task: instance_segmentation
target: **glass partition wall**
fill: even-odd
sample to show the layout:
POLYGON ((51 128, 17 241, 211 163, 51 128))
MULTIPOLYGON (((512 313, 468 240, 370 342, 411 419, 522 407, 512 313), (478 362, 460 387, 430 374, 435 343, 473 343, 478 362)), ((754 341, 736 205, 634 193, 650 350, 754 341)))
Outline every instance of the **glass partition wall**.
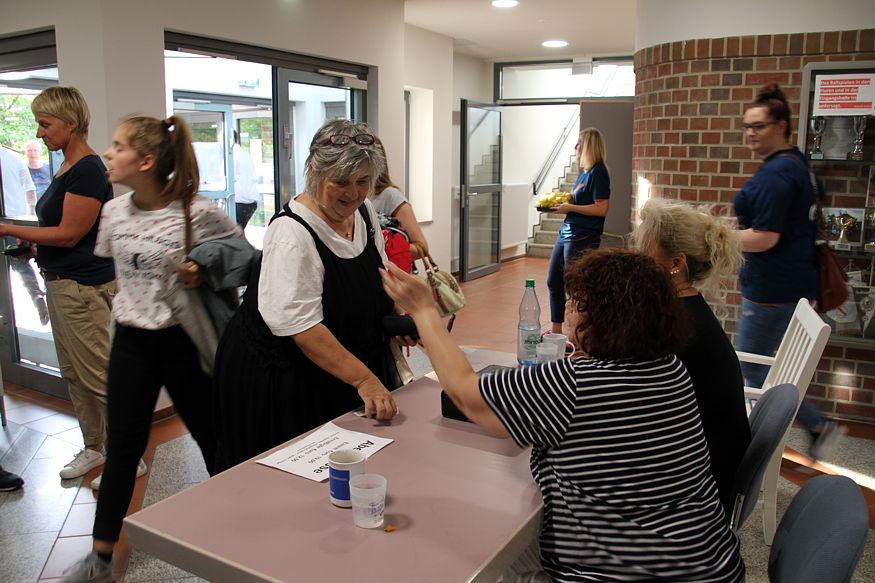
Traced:
POLYGON ((261 248, 265 231, 271 217, 291 197, 303 191, 305 163, 312 136, 325 121, 342 118, 364 121, 367 68, 354 65, 249 46, 165 33, 165 69, 168 109, 188 120, 193 125, 196 153, 201 171, 201 194, 213 199, 232 216, 236 217, 238 189, 257 190, 257 207, 245 226, 245 235, 254 246, 261 248), (239 172, 242 156, 247 157, 246 166, 254 169, 254 177, 247 178, 252 172, 239 172), (254 184, 242 185, 240 180, 252 180, 254 184))

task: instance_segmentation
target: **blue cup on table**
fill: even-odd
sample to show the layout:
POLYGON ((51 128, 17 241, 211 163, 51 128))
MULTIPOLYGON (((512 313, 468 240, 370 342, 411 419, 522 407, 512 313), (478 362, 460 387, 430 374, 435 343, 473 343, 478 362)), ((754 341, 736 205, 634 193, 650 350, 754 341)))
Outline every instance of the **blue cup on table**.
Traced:
POLYGON ((359 451, 347 449, 333 451, 329 456, 329 495, 331 503, 337 506, 347 508, 351 507, 351 503, 349 483, 352 477, 364 473, 365 455, 359 451))

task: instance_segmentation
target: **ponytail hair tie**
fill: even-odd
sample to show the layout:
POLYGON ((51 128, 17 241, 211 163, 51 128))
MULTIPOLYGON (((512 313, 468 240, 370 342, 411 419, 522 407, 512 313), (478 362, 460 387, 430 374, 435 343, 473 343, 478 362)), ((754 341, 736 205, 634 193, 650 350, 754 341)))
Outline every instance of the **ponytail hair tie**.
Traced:
POLYGON ((162 120, 163 125, 164 125, 166 130, 169 132, 173 131, 175 124, 170 117, 166 119, 162 120))

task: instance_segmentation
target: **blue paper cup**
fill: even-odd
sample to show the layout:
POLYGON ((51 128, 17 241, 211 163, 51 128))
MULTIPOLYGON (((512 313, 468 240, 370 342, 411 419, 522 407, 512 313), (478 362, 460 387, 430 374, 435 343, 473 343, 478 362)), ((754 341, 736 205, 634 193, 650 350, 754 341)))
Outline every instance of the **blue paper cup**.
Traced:
POLYGON ((359 451, 345 449, 332 452, 329 456, 329 494, 330 500, 334 505, 347 508, 351 507, 350 491, 349 484, 351 478, 364 472, 365 454, 359 451))

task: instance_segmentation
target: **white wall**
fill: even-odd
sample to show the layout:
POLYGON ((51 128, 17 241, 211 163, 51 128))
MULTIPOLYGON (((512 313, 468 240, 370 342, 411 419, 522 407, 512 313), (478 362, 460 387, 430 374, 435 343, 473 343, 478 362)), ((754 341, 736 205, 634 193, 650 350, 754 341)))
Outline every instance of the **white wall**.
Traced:
MULTIPOLYGON (((532 235, 533 226, 540 221, 540 215, 534 208, 534 197, 532 193, 532 183, 557 139, 572 116, 580 107, 575 104, 534 106, 509 106, 502 109, 503 159, 503 183, 501 248, 503 257, 512 257, 524 254, 527 241, 532 235)), ((561 150, 556 161, 557 169, 542 186, 541 193, 557 188, 560 175, 574 153, 573 148, 578 132, 578 125, 572 128, 569 145, 561 150)))
POLYGON ((818 0, 737 0, 730 2, 722 0, 638 0, 637 7, 636 50, 668 42, 704 38, 719 38, 729 36, 866 29, 875 27, 875 3, 871 0, 834 0, 830 2, 818 0))
MULTIPOLYGON (((452 201, 451 161, 452 155, 453 64, 452 39, 412 26, 404 26, 404 84, 412 89, 414 114, 411 136, 412 145, 411 156, 421 156, 417 159, 411 159, 411 190, 417 189, 410 197, 416 201, 415 210, 424 204, 430 204, 430 217, 423 213, 432 222, 421 225, 433 257, 439 265, 445 268, 451 266, 451 241, 453 236, 451 215, 452 201), (422 184, 422 173, 428 173, 429 161, 431 170, 431 184, 422 184), (431 120, 427 115, 429 96, 431 101, 431 120), (431 135, 431 151, 424 142, 431 135), (424 187, 429 189, 430 201, 423 191, 424 187)), ((393 176, 398 176, 398 182, 403 183, 403 173, 393 170, 393 176)), ((403 157, 390 155, 399 164, 403 164, 403 157)), ((402 152, 402 148, 393 148, 393 151, 402 152)), ((403 105, 400 110, 403 116, 403 105)))
MULTIPOLYGON (((503 111, 503 147, 504 179, 505 183, 531 184, 543 164, 548 153, 573 114, 578 111, 579 106, 575 104, 559 104, 539 106, 508 106, 503 111)), ((566 164, 574 153, 572 148, 559 154, 566 164)), ((554 181, 543 186, 546 191, 552 190, 558 184, 554 181)), ((572 133, 577 134, 576 128, 572 133)))

